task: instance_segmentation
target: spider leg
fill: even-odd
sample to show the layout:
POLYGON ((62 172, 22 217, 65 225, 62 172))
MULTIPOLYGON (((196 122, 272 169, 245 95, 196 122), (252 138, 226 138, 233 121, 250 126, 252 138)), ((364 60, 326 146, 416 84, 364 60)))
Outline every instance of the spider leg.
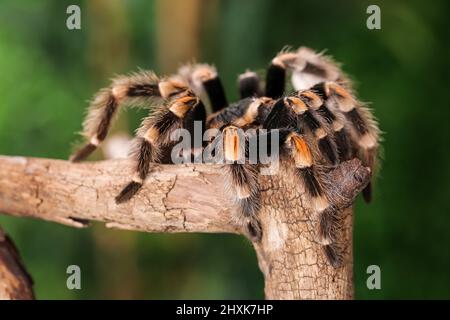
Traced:
MULTIPOLYGON (((356 156, 362 161, 364 165, 370 168, 373 173, 377 165, 377 156, 379 145, 380 133, 376 121, 369 109, 360 102, 345 88, 334 82, 327 82, 322 85, 316 85, 327 99, 327 104, 330 109, 334 109, 335 113, 340 112, 345 116, 348 131, 356 150, 356 156)), ((371 193, 371 183, 363 190, 363 196, 366 202, 370 202, 372 197, 371 193)))
POLYGON ((342 264, 342 254, 336 244, 336 233, 340 227, 340 222, 338 218, 338 212, 328 199, 325 186, 323 184, 324 178, 321 166, 317 164, 317 155, 314 155, 314 151, 307 137, 292 130, 282 130, 279 138, 283 140, 284 152, 293 159, 295 166, 294 173, 299 180, 304 186, 307 195, 315 210, 318 214, 318 242, 324 246, 324 251, 329 262, 336 268, 342 264))
POLYGON ((334 268, 338 268, 342 266, 344 257, 343 256, 343 249, 336 243, 330 243, 332 244, 325 245, 323 246, 323 250, 326 257, 329 262, 334 268))
POLYGON ((320 84, 306 91, 301 91, 298 93, 302 98, 310 101, 309 105, 320 115, 333 130, 334 136, 338 151, 340 161, 350 160, 354 155, 354 149, 350 138, 350 134, 345 127, 346 120, 344 115, 340 112, 337 112, 328 107, 328 104, 325 97, 320 93, 324 90, 317 90, 320 84))
MULTIPOLYGON (((337 128, 342 128, 339 134, 336 134, 336 139, 344 159, 348 158, 354 155, 361 159, 364 165, 368 167, 373 171, 376 169, 379 138, 380 135, 377 124, 370 110, 366 107, 353 96, 351 89, 351 84, 346 75, 340 70, 339 65, 330 58, 323 55, 319 54, 308 48, 302 47, 297 52, 297 58, 292 65, 295 69, 292 76, 292 81, 296 90, 309 89, 311 88, 320 93, 326 100, 326 107, 335 115, 343 114, 345 126, 340 123, 336 123, 337 128), (351 140, 353 147, 350 146, 349 140, 351 140)), ((370 203, 372 196, 371 183, 362 191, 365 201, 370 203)))
MULTIPOLYGON (((295 53, 296 57, 289 60, 287 67, 292 70, 292 82, 295 89, 298 90, 297 94, 307 105, 310 109, 314 110, 318 117, 322 118, 331 129, 337 149, 340 161, 351 159, 354 155, 354 151, 350 139, 350 134, 345 127, 346 119, 340 112, 334 112, 327 106, 326 99, 320 92, 317 92, 316 87, 321 85, 324 81, 336 81, 350 88, 350 82, 335 61, 321 53, 317 53, 311 49, 306 47, 300 47, 295 53)), ((326 145, 323 145, 323 149, 328 147, 330 158, 333 156, 334 151, 326 145)))
POLYGON ((258 166, 255 164, 250 164, 246 159, 248 156, 248 149, 244 132, 235 126, 226 126, 222 132, 223 146, 225 165, 230 181, 230 186, 234 191, 235 199, 238 209, 238 213, 237 220, 245 224, 252 238, 259 242, 262 236, 261 226, 257 215, 260 208, 260 199, 261 195, 258 183, 258 166))
POLYGON ((342 137, 342 131, 344 124, 343 119, 337 117, 325 107, 324 103, 320 96, 309 90, 297 92, 297 95, 304 103, 307 107, 307 111, 305 111, 301 117, 307 120, 307 123, 314 132, 318 140, 318 144, 321 151, 332 165, 337 165, 342 160, 340 154, 348 149, 347 136, 342 137))
POLYGON ((282 151, 290 157, 294 161, 295 167, 295 174, 304 186, 307 194, 311 201, 313 207, 319 212, 321 212, 327 208, 329 204, 321 181, 321 171, 320 171, 316 161, 317 155, 314 157, 314 150, 310 148, 311 143, 310 139, 292 129, 284 129, 280 131, 280 142, 284 149, 282 151))
POLYGON ((215 67, 207 64, 196 64, 192 65, 187 65, 180 68, 179 73, 184 79, 186 79, 195 93, 200 96, 205 96, 208 98, 212 112, 216 112, 221 110, 226 107, 228 103, 223 85, 215 67))
POLYGON ((137 133, 133 155, 135 159, 135 174, 131 181, 126 185, 115 199, 117 204, 125 202, 132 198, 140 189, 149 172, 151 162, 162 162, 163 159, 167 159, 168 155, 162 152, 171 152, 171 147, 175 142, 171 140, 171 135, 176 129, 185 128, 189 122, 187 129, 190 133, 195 128, 189 124, 195 120, 199 120, 204 123, 205 114, 204 106, 196 96, 190 91, 187 91, 183 94, 173 99, 160 107, 148 117, 144 119, 137 133))
POLYGON ((265 96, 275 99, 277 99, 283 96, 285 90, 286 76, 286 72, 290 65, 296 61, 297 57, 296 53, 290 52, 282 51, 272 60, 267 70, 266 77, 266 81, 265 96))
POLYGON ((286 106, 284 99, 278 99, 274 104, 270 112, 263 123, 262 128, 270 130, 272 129, 287 128, 295 128, 296 124, 296 116, 291 109, 286 106))
POLYGON ((321 82, 328 81, 337 81, 337 82, 349 84, 347 77, 342 71, 337 63, 333 59, 306 47, 301 47, 296 51, 297 59, 290 65, 293 70, 292 77, 292 82, 296 90, 306 90, 321 82))
POLYGON ((294 96, 290 96, 279 100, 275 103, 270 113, 267 117, 262 127, 266 129, 289 128, 294 129, 303 134, 307 135, 317 146, 326 163, 336 165, 339 161, 337 147, 334 141, 332 132, 328 124, 318 115, 316 111, 301 99, 294 96))
POLYGON ((120 76, 114 79, 110 87, 101 90, 96 94, 89 107, 87 116, 83 124, 83 135, 89 141, 83 147, 75 152, 69 159, 74 162, 83 160, 93 152, 106 137, 114 117, 117 113, 120 106, 124 105, 149 106, 160 100, 169 96, 185 90, 184 86, 178 82, 167 80, 161 82, 154 73, 146 71, 142 71, 128 76, 120 76))
POLYGON ((240 98, 243 99, 251 97, 259 97, 262 95, 261 88, 261 80, 258 74, 254 72, 250 71, 246 71, 246 72, 240 75, 239 74, 238 82, 239 88, 240 98))
POLYGON ((266 88, 265 95, 274 99, 279 98, 284 94, 287 71, 292 71, 292 82, 296 90, 305 90, 310 88, 316 84, 325 81, 331 81, 346 80, 346 79, 339 67, 331 58, 316 53, 311 49, 305 47, 301 47, 295 52, 283 50, 272 60, 268 68, 266 76, 266 88))

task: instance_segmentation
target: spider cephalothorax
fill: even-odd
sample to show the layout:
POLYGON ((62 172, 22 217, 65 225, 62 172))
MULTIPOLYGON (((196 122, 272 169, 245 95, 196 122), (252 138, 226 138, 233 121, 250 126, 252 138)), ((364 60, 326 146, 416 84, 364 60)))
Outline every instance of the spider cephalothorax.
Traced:
MULTIPOLYGON (((329 58, 303 47, 295 51, 281 51, 271 62, 267 70, 265 84, 261 81, 257 73, 248 71, 239 76, 240 100, 229 105, 219 77, 214 67, 206 64, 195 64, 181 67, 177 75, 161 79, 151 72, 144 71, 114 79, 110 87, 102 90, 97 94, 91 104, 82 132, 89 142, 72 156, 72 161, 80 161, 94 151, 105 138, 114 116, 121 105, 151 107, 149 116, 145 118, 137 132, 132 153, 135 160, 135 174, 116 197, 117 204, 127 201, 139 191, 151 168, 151 163, 171 163, 171 153, 178 141, 173 134, 178 129, 185 129, 194 136, 194 122, 200 122, 201 134, 210 129, 220 130, 221 134, 205 143, 191 145, 192 152, 219 143, 230 186, 237 206, 237 220, 244 224, 255 241, 259 241, 263 233, 257 216, 260 206, 259 170, 263 163, 260 158, 252 159, 248 146, 253 140, 260 147, 261 141, 277 141, 276 157, 286 165, 291 167, 299 184, 303 186, 312 208, 320 215, 317 240, 324 246, 324 251, 331 264, 336 267, 341 263, 339 248, 335 245, 339 209, 335 207, 324 177, 328 169, 357 156, 373 172, 376 166, 379 138, 377 124, 368 108, 355 97, 349 81, 338 65, 329 58), (292 75, 293 92, 286 94, 286 77, 289 71, 292 75)), ((370 183, 362 193, 367 202, 371 199, 370 183)))

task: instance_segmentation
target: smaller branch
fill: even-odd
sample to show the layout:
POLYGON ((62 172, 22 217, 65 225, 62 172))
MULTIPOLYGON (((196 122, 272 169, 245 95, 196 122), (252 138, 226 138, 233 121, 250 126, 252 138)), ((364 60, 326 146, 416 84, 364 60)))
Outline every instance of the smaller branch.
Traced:
POLYGON ((5 234, 0 227, 0 300, 29 300, 34 299, 34 295, 32 287, 33 285, 33 281, 23 265, 17 249, 9 237, 5 234))
POLYGON ((371 174, 370 170, 362 165, 361 161, 356 158, 345 162, 335 168, 329 170, 326 174, 326 178, 327 192, 333 204, 339 209, 344 209, 350 207, 354 202, 359 193, 367 186, 371 178, 371 174))
POLYGON ((132 176, 133 162, 129 160, 112 160, 74 164, 67 161, 46 159, 0 156, 0 212, 16 216, 27 216, 51 221, 75 227, 83 227, 88 225, 91 220, 105 222, 107 227, 150 232, 214 232, 241 233, 240 228, 231 222, 232 203, 223 188, 223 173, 222 166, 201 164, 187 165, 152 165, 152 172, 141 191, 127 203, 118 205, 114 202, 114 197, 132 176))

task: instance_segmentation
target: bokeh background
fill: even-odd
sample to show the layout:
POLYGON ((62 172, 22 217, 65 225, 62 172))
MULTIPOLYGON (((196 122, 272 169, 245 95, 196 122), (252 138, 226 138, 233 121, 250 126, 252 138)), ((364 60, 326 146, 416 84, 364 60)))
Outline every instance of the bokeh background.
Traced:
MULTIPOLYGON (((375 201, 368 206, 359 199, 356 206, 354 244, 356 297, 360 299, 395 298, 450 298, 450 197, 449 63, 449 1, 336 1, 262 0, 234 1, 166 0, 22 1, 4 0, 0 4, 0 154, 66 159, 81 127, 86 102, 97 89, 106 85, 111 76, 141 68, 152 69, 161 74, 173 72, 183 62, 195 60, 214 63, 220 72, 230 98, 236 99, 236 76, 247 68, 263 70, 275 53, 285 46, 307 45, 318 50, 327 49, 356 81, 362 99, 371 102, 384 134, 384 160, 376 186, 375 201), (370 291, 366 287, 366 267, 372 264, 380 265, 382 273, 382 289, 370 291), (382 30, 366 29, 366 7, 375 3, 381 7, 382 30), (66 9, 72 3, 81 7, 81 30, 68 30, 66 9)), ((14 239, 34 280, 37 297, 43 299, 154 298, 263 298, 263 279, 250 243, 238 236, 192 234, 164 235, 108 230, 99 224, 80 230, 45 222, 0 215, 0 224, 14 239), (82 268, 82 290, 69 291, 66 287, 66 267, 75 263, 82 268)), ((124 114, 113 131, 132 133, 143 113, 133 110, 124 114)))

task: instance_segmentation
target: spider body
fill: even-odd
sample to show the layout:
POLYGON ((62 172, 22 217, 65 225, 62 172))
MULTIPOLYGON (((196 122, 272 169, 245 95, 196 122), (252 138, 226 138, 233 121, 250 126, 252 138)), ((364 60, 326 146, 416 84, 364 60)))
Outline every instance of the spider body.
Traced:
MULTIPOLYGON (((267 70, 265 84, 255 72, 247 71, 238 78, 240 101, 229 104, 216 69, 208 64, 187 65, 179 69, 178 74, 168 78, 159 78, 151 72, 142 71, 132 76, 115 78, 110 87, 100 91, 91 104, 84 126, 84 134, 89 142, 71 157, 74 162, 84 159, 105 139, 112 120, 121 105, 137 105, 154 109, 143 121, 137 132, 132 153, 135 160, 135 174, 115 199, 118 204, 129 200, 138 192, 151 169, 151 163, 170 163, 170 153, 179 140, 173 138, 173 133, 179 129, 186 129, 193 138, 196 121, 201 123, 202 134, 209 129, 215 129, 221 132, 216 138, 199 145, 192 140, 190 154, 208 146, 220 146, 218 152, 222 154, 231 192, 237 207, 236 220, 245 225, 254 242, 262 238, 262 229, 258 219, 261 193, 258 182, 260 168, 264 165, 259 154, 253 162, 248 145, 255 142, 259 149, 263 142, 271 141, 268 146, 283 163, 292 169, 297 180, 302 185, 311 207, 319 215, 317 241, 323 245, 325 254, 332 265, 338 267, 342 262, 340 248, 336 244, 336 232, 339 228, 340 212, 334 205, 329 185, 325 178, 327 169, 356 156, 373 171, 376 165, 379 136, 377 125, 370 111, 356 99, 348 79, 331 59, 306 48, 301 48, 296 51, 281 51, 271 62, 267 70), (295 91, 286 95, 286 78, 288 73, 292 73, 292 83, 295 91), (273 151, 273 136, 279 147, 273 151), (245 132, 241 129, 253 129, 245 132)), ((371 200, 371 189, 369 185, 363 192, 365 200, 371 200)))

